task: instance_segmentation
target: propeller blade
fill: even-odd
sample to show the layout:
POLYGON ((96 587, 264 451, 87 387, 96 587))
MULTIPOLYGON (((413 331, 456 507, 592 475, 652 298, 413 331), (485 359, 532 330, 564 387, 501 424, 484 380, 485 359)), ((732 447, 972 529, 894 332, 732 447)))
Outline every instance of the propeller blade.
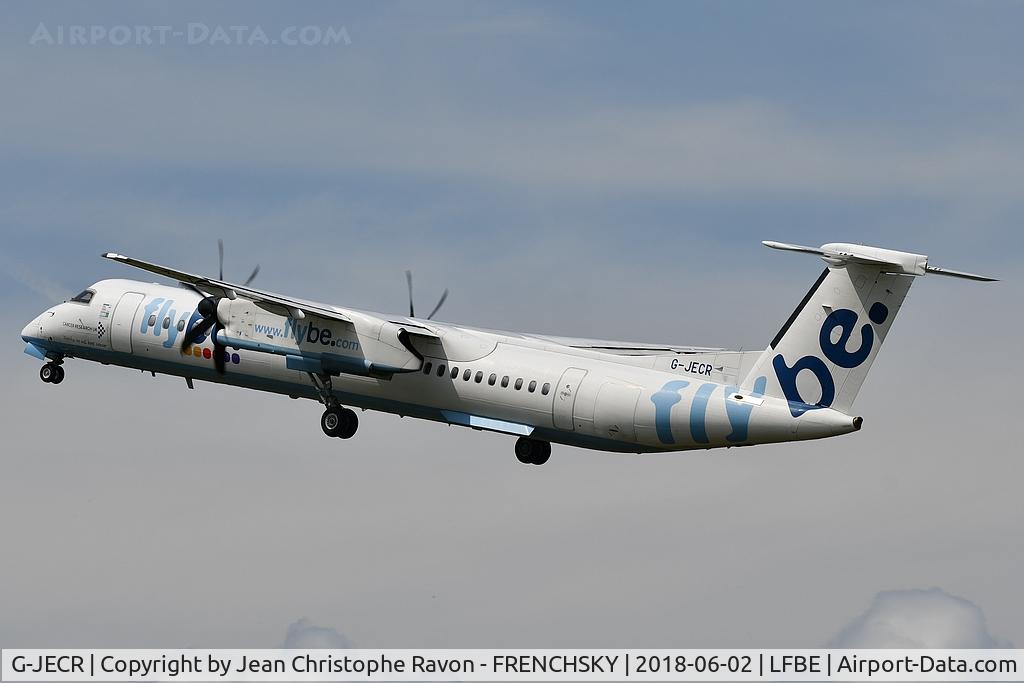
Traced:
POLYGON ((222 328, 218 322, 214 327, 212 335, 214 350, 214 363, 216 372, 220 375, 224 375, 226 362, 225 356, 227 348, 218 342, 217 334, 222 328))
POLYGON ((438 302, 434 308, 431 312, 427 317, 428 320, 432 319, 442 306, 445 302, 449 294, 449 290, 445 289, 438 302))
POLYGON ((250 276, 245 280, 244 285, 249 285, 255 279, 258 274, 260 270, 260 266, 256 265, 250 276))
POLYGON ((407 281, 408 288, 409 302, 409 317, 415 317, 414 311, 413 294, 412 275, 411 270, 406 270, 405 273, 407 281))
POLYGON ((182 350, 186 349, 190 346, 210 328, 213 324, 217 322, 217 310, 218 298, 210 296, 201 300, 197 306, 198 313, 202 316, 202 320, 192 327, 186 334, 183 339, 182 350))
MULTIPOLYGON (((225 251, 223 239, 218 239, 219 271, 219 278, 222 282, 224 278, 224 253, 225 251)), ((260 266, 256 265, 249 277, 245 280, 244 285, 249 285, 257 276, 260 270, 260 266)))
POLYGON ((219 265, 219 280, 223 281, 224 273, 224 244, 222 239, 218 239, 219 265))
POLYGON ((209 328, 217 322, 215 317, 207 317, 196 323, 186 334, 183 339, 181 349, 185 350, 195 343, 197 339, 205 334, 209 328))

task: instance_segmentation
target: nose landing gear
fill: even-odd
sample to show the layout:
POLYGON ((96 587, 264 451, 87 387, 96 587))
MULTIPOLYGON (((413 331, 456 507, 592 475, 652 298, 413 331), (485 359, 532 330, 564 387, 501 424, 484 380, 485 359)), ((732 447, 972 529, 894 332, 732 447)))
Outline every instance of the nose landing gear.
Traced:
POLYGON ((515 447, 516 458, 523 464, 528 464, 541 465, 547 462, 551 454, 551 443, 525 437, 520 437, 517 441, 515 447))
POLYGON ((48 362, 42 366, 39 373, 40 379, 45 383, 58 384, 62 382, 65 376, 65 372, 61 365, 55 362, 48 362))

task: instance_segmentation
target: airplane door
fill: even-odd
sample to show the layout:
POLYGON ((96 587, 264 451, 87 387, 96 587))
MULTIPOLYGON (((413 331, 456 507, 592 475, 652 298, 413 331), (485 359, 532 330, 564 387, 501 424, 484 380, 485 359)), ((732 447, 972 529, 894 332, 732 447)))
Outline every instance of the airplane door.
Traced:
POLYGON ((141 293, 128 292, 122 295, 114 311, 111 321, 111 343, 114 352, 132 353, 131 336, 136 312, 144 297, 141 293))
POLYGON ((580 382, 586 375, 588 371, 577 368, 569 368, 563 374, 559 382, 555 387, 553 403, 553 421, 555 428, 570 431, 574 430, 573 410, 580 382))
POLYGON ((635 427, 635 414, 637 404, 642 388, 614 381, 604 382, 599 392, 596 403, 594 419, 595 434, 602 437, 632 442, 636 440, 635 427))

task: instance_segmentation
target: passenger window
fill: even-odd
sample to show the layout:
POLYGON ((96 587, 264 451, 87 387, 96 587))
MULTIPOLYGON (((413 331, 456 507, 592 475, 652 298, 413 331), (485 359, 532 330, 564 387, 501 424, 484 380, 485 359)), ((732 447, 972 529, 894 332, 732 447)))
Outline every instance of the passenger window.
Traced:
POLYGON ((501 387, 503 388, 507 388, 509 384, 509 376, 504 376, 501 381, 501 387))
POLYGON ((496 382, 497 378, 497 374, 491 373, 488 379, 488 383, 490 386, 494 386, 496 382))
POLYGON ((180 319, 177 324, 177 328, 178 332, 180 332, 184 331, 186 323, 185 319, 180 319))
POLYGON ((451 379, 455 379, 459 376, 459 371, 458 367, 453 367, 451 368, 450 377, 451 379))
POLYGON ((523 379, 519 377, 516 381, 514 387, 516 391, 521 390, 523 383, 523 379))
POLYGON ((445 374, 446 366, 443 364, 439 364, 437 370, 437 376, 442 378, 445 374))
POLYGON ((469 369, 464 370, 463 379, 465 381, 469 381, 472 373, 473 372, 469 369))
POLYGON ((528 391, 531 393, 535 392, 537 383, 536 381, 531 381, 528 386, 528 391))
POLYGON ((156 314, 153 314, 149 317, 148 322, 148 326, 151 327, 155 327, 156 323, 156 314))
POLYGON ((430 361, 427 361, 424 366, 424 371, 423 369, 424 374, 428 374, 431 372, 432 364, 430 361))
POLYGON ((170 317, 165 317, 162 324, 162 328, 164 329, 168 329, 170 325, 170 317))
POLYGON ((483 374, 482 371, 478 371, 475 375, 475 382, 477 383, 481 383, 483 378, 483 374))
POLYGON ((74 297, 70 299, 70 301, 79 303, 88 304, 90 303, 94 295, 93 291, 88 289, 83 291, 74 297))
POLYGON ((544 384, 541 391, 542 395, 546 395, 549 393, 550 389, 550 383, 544 383, 544 384))

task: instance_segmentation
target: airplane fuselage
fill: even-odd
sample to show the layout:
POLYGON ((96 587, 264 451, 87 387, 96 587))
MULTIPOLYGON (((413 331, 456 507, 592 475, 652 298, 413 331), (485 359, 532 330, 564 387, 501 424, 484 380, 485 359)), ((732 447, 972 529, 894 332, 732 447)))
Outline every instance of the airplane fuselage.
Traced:
MULTIPOLYGON (((354 325, 314 315, 278 315, 241 298, 224 304, 225 326, 212 332, 225 347, 224 374, 215 371, 213 342, 209 334, 182 349, 183 336, 202 318, 197 312, 202 296, 193 289, 118 279, 101 281, 90 287, 92 298, 86 303, 71 301, 54 306, 25 327, 21 335, 42 357, 83 359, 187 378, 325 401, 315 376, 330 377, 329 393, 339 404, 593 449, 635 453, 713 448, 826 437, 858 430, 861 420, 829 408, 795 409, 791 401, 763 395, 763 380, 742 391, 737 385, 751 359, 734 352, 657 353, 625 356, 573 347, 530 335, 483 330, 430 321, 433 337, 415 339, 416 358, 395 339, 394 329, 426 321, 368 313, 354 325)), ((338 309, 359 319, 360 311, 338 309)))

